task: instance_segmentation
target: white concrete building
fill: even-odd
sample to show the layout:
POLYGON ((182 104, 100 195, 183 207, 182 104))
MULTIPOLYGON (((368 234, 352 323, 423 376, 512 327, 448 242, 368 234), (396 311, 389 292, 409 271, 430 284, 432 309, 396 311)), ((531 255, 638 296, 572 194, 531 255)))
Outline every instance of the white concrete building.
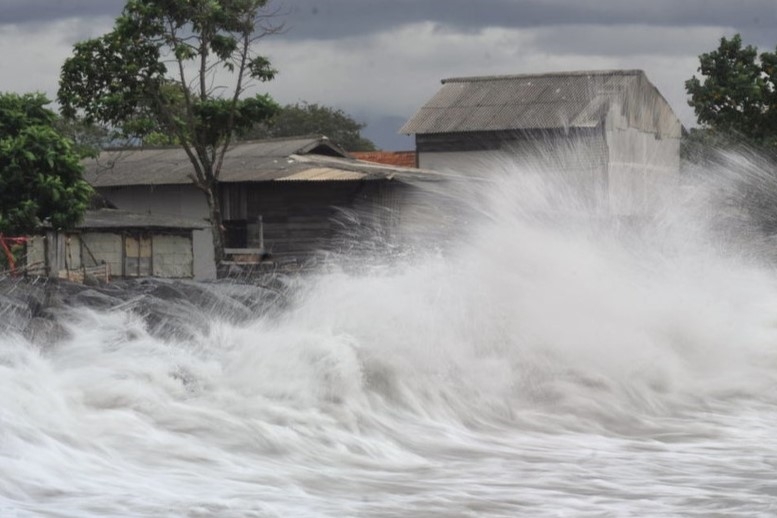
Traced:
POLYGON ((402 127, 400 133, 415 134, 419 168, 476 175, 490 174, 485 165, 503 160, 536 161, 551 168, 573 171, 584 176, 588 187, 615 212, 625 211, 648 196, 650 184, 654 181, 671 181, 679 175, 682 125, 662 95, 641 70, 614 70, 551 73, 545 74, 455 78, 442 80, 442 88, 402 127))

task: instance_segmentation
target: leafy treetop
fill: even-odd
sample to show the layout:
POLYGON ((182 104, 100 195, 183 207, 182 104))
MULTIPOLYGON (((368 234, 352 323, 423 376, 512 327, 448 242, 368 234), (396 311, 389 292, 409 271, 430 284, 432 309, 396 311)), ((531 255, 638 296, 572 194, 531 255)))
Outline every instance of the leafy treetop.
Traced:
POLYGON ((121 130, 124 137, 144 137, 150 134, 164 134, 190 151, 196 171, 196 181, 204 187, 218 178, 218 155, 234 135, 273 115, 278 107, 267 95, 244 96, 251 81, 268 81, 277 74, 266 57, 254 54, 252 46, 258 38, 279 29, 262 23, 271 15, 262 12, 267 0, 129 0, 111 32, 100 37, 75 44, 73 56, 66 61, 62 69, 58 98, 65 118, 80 118, 89 123, 98 122, 121 130), (230 74, 235 85, 229 88, 216 83, 230 74))
POLYGON ((365 125, 358 122, 341 110, 313 103, 303 102, 284 106, 274 118, 265 123, 259 124, 246 134, 245 138, 257 139, 262 138, 291 137, 309 135, 324 135, 348 151, 372 151, 376 149, 373 142, 361 136, 360 132, 365 125))
POLYGON ((721 38, 719 47, 715 50, 701 55, 699 70, 703 79, 694 76, 684 83, 690 97, 688 104, 693 107, 699 123, 706 129, 755 144, 770 147, 777 146, 777 54, 773 52, 758 53, 758 49, 750 45, 744 46, 738 34, 729 39, 721 38))
POLYGON ((278 105, 267 95, 246 95, 251 86, 273 79, 276 73, 267 58, 255 53, 256 40, 281 30, 272 22, 277 13, 266 9, 267 0, 128 0, 112 31, 100 37, 78 43, 62 68, 58 98, 64 116, 103 124, 122 131, 124 138, 160 138, 183 148, 192 165, 191 181, 205 194, 209 209, 216 260, 220 260, 223 250, 223 228, 217 185, 225 155, 233 138, 276 113, 278 105))
POLYGON ((31 233, 47 220, 54 228, 65 228, 77 223, 88 206, 93 190, 82 178, 81 158, 69 140, 61 135, 54 127, 57 117, 55 113, 47 108, 49 101, 41 94, 22 94, 0 93, 0 233, 13 234, 31 233))

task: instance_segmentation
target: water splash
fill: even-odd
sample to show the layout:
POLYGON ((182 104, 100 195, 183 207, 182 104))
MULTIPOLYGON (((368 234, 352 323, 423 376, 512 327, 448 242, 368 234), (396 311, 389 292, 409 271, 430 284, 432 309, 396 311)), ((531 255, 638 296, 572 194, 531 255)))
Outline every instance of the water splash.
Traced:
MULTIPOLYGON (((247 287, 176 284, 165 289, 205 291, 210 297, 162 302, 162 289, 96 308, 60 309, 55 316, 60 332, 32 334, 22 325, 7 325, 0 346, 0 516, 449 516, 453 515, 540 516, 613 514, 620 516, 769 514, 777 489, 773 479, 777 450, 770 446, 777 414, 777 287, 763 230, 741 206, 743 177, 723 168, 681 187, 659 189, 649 208, 631 217, 611 217, 585 200, 563 174, 500 163, 486 166, 503 174, 459 184, 467 194, 450 197, 459 226, 444 246, 424 248, 391 266, 333 269, 284 285, 284 307, 275 311, 257 303, 247 287)), ((440 192, 427 194, 439 204, 440 192)))

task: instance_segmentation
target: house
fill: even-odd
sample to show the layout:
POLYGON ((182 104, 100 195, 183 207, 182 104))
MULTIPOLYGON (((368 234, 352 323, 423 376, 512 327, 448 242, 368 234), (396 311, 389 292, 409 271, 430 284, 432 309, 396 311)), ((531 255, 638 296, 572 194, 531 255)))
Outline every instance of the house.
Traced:
MULTIPOLYGON (((226 154, 219 180, 219 195, 225 230, 225 247, 232 260, 257 261, 269 253, 274 262, 301 264, 315 257, 322 251, 338 251, 359 241, 357 234, 385 237, 397 227, 400 207, 408 198, 407 192, 417 182, 439 180, 441 174, 356 160, 325 137, 305 137, 236 143, 226 154)), ((207 218, 209 214, 205 195, 192 184, 190 177, 192 166, 182 148, 128 149, 102 152, 97 159, 85 162, 85 177, 105 199, 121 209, 164 217, 207 218)), ((209 228, 193 230, 194 278, 214 278, 216 273, 211 232, 209 228)))
POLYGON ((484 175, 484 165, 494 159, 523 160, 528 158, 556 170, 573 171, 583 176, 591 194, 603 200, 617 212, 646 198, 651 182, 675 178, 679 173, 679 153, 682 125, 663 96, 641 70, 610 70, 444 79, 439 91, 401 128, 400 132, 415 135, 420 168, 484 175))
POLYGON ((27 241, 27 271, 49 276, 81 280, 86 276, 90 275, 106 280, 119 277, 137 277, 190 278, 194 277, 193 233, 207 227, 207 222, 131 212, 106 208, 86 211, 81 223, 66 231, 58 231, 50 228, 44 229, 42 235, 32 236, 27 241))

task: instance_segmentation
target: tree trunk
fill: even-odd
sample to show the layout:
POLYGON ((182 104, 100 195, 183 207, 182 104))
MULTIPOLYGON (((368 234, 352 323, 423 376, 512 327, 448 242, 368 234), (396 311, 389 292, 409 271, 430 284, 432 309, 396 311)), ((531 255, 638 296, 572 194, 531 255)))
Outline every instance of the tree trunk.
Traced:
POLYGON ((214 258, 217 270, 224 257, 224 230, 218 188, 217 184, 214 183, 206 190, 206 194, 209 210, 214 250, 214 258))

